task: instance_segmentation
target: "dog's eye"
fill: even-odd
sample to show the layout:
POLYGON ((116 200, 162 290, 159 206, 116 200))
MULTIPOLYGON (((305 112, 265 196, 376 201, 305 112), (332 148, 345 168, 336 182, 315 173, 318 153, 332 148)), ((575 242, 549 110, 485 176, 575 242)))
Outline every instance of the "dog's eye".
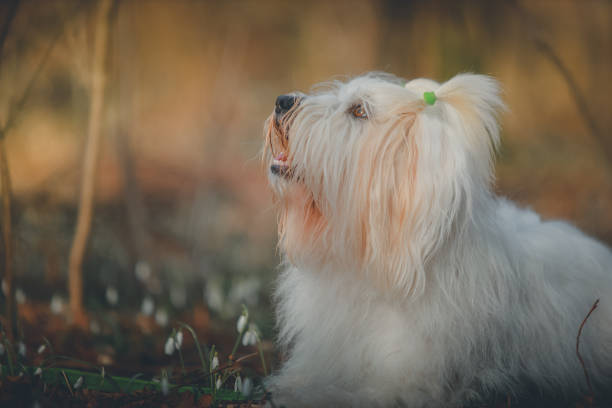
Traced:
POLYGON ((351 107, 349 111, 355 117, 361 119, 366 119, 368 118, 367 113, 365 109, 362 104, 356 104, 351 107))

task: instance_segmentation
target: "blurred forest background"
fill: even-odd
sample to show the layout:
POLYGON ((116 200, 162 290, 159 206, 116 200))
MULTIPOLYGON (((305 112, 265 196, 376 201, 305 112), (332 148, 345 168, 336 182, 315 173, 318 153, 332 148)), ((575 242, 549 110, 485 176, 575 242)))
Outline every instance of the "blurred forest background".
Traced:
MULTIPOLYGON (((150 319, 137 324, 145 331, 161 330, 178 317, 193 323, 200 332, 230 330, 244 302, 267 339, 272 338, 273 324, 269 297, 277 263, 275 214, 259 154, 263 139, 262 127, 277 95, 293 90, 307 91, 315 83, 381 69, 406 78, 427 77, 442 81, 459 72, 470 71, 493 75, 501 81, 509 111, 502 116, 503 142, 497 163, 497 192, 552 218, 564 218, 611 245, 612 241, 612 99, 612 3, 608 1, 329 1, 297 2, 269 1, 125 0, 114 3, 107 19, 108 41, 102 73, 105 79, 92 225, 83 263, 84 305, 90 317, 88 328, 97 333, 113 326, 113 319, 150 319)), ((75 230, 92 93, 97 1, 21 0, 6 36, 0 60, 0 125, 12 124, 2 134, 11 183, 12 254, 16 293, 21 319, 42 330, 53 330, 40 309, 50 309, 55 320, 67 321, 69 255, 75 230)), ((0 2, 1 21, 11 12, 10 1, 0 2)))

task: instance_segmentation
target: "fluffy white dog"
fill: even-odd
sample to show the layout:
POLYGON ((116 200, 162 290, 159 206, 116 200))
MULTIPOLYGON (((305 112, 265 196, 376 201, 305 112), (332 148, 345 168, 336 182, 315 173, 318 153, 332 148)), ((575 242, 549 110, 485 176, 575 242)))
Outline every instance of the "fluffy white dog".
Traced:
POLYGON ((297 93, 280 96, 266 126, 266 152, 272 185, 279 207, 279 244, 285 260, 275 293, 280 345, 287 360, 269 383, 281 402, 289 406, 400 406, 417 407, 460 406, 491 395, 519 395, 527 390, 574 395, 587 392, 585 376, 575 350, 578 329, 597 298, 602 300, 585 324, 580 340, 580 352, 594 387, 610 384, 612 369, 612 252, 565 222, 542 221, 538 215, 492 194, 493 156, 499 141, 497 114, 503 108, 497 82, 488 76, 461 74, 442 84, 420 78, 404 85, 400 79, 384 74, 368 74, 343 83, 328 84, 307 95, 297 93))

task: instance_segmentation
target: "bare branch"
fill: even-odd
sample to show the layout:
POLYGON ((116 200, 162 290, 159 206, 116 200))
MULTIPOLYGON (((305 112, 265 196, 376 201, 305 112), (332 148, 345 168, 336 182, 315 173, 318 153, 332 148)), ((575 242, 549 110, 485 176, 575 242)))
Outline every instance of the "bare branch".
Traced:
MULTIPOLYGON (((12 239, 11 200, 11 188, 10 175, 6 152, 5 142, 6 128, 0 129, 0 173, 2 200, 2 232, 4 248, 4 270, 3 277, 5 281, 7 292, 6 307, 7 333, 11 341, 17 332, 17 326, 14 283, 14 273, 12 269, 13 244, 12 239)), ((0 69, 2 66, 2 57, 4 46, 19 5, 19 1, 15 0, 9 5, 9 9, 0 33, 0 69)))
POLYGON ((77 223, 69 257, 69 287, 70 305, 73 321, 79 325, 85 325, 86 318, 83 308, 83 296, 82 263, 90 232, 93 209, 95 178, 97 167, 101 134, 105 82, 105 63, 108 45, 109 21, 113 4, 111 0, 100 0, 96 17, 96 26, 94 42, 89 120, 87 132, 82 174, 81 185, 77 223))
POLYGON ((599 299, 597 299, 594 303, 586 316, 583 320, 579 328, 576 340, 576 354, 580 362, 583 369, 589 391, 591 397, 594 395, 588 372, 586 366, 582 357, 579 351, 579 343, 583 328, 586 322, 595 309, 598 307, 599 299))

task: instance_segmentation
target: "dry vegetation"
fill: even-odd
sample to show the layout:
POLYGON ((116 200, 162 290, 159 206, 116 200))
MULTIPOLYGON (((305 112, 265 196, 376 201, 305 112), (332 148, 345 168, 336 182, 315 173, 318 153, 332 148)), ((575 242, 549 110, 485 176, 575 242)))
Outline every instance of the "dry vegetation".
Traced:
MULTIPOLYGON (((92 347, 72 349, 79 357, 98 364, 101 356, 111 356, 108 365, 120 371, 154 371, 176 363, 156 357, 170 329, 166 321, 181 318, 191 323, 206 342, 217 342, 226 358, 233 344, 227 329, 245 302, 267 338, 273 336, 268 294, 277 261, 274 213, 258 157, 263 138, 261 129, 276 95, 294 89, 307 90, 316 82, 383 69, 408 78, 423 76, 444 80, 459 71, 473 71, 494 75, 502 82, 510 111, 503 116, 503 143, 497 166, 498 192, 533 208, 548 218, 565 218, 607 243, 612 243, 612 197, 611 129, 612 7, 609 1, 426 2, 350 1, 301 3, 289 2, 120 1, 110 13, 106 62, 95 58, 98 2, 22 0, 6 35, 0 61, 0 152, 0 164, 7 165, 12 179, 2 178, 3 208, 13 222, 3 219, 2 276, 6 278, 11 258, 20 317, 16 335, 34 348, 45 335, 68 353, 73 334, 92 347), (100 105, 98 128, 100 143, 93 187, 91 234, 82 259, 84 305, 89 321, 84 330, 74 331, 65 308, 49 308, 67 303, 69 255, 76 222, 86 141, 95 107, 91 105, 95 92, 106 94, 100 105), (91 79, 105 76, 105 88, 96 92, 91 79), (125 329, 124 339, 115 335, 125 329)), ((0 23, 8 21, 11 2, 0 3, 0 23)))

